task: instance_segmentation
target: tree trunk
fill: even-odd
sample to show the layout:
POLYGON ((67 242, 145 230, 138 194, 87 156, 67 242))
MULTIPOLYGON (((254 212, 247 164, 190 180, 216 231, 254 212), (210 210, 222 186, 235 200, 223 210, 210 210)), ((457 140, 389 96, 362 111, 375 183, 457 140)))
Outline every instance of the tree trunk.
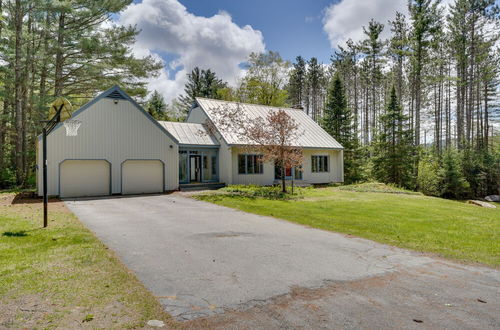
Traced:
POLYGON ((22 52, 23 9, 21 5, 21 0, 16 0, 15 5, 15 55, 14 72, 15 80, 14 84, 15 88, 15 122, 16 132, 15 153, 16 175, 16 183, 19 185, 23 184, 24 180, 23 151, 24 135, 23 126, 24 128, 23 117, 23 106, 22 102, 23 98, 23 75, 22 52))
POLYGON ((286 185, 285 170, 284 161, 282 161, 281 164, 281 168, 282 184, 282 192, 285 193, 286 193, 286 185))
POLYGON ((489 124, 488 103, 488 83, 486 80, 484 83, 484 145, 486 149, 487 150, 488 150, 489 144, 489 124))
POLYGON ((65 20, 65 13, 61 12, 59 16, 58 32, 57 41, 56 57, 55 70, 55 76, 54 83, 55 81, 54 95, 57 97, 62 96, 63 90, 63 69, 64 63, 63 52, 64 48, 65 20))

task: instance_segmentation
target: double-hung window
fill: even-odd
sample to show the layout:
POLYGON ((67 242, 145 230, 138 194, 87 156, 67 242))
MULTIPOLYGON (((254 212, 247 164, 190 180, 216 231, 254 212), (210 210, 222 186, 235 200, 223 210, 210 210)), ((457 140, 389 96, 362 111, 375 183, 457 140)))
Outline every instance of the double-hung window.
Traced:
POLYGON ((262 156, 253 154, 238 154, 238 174, 263 174, 263 169, 262 156))
POLYGON ((312 172, 314 173, 329 172, 329 158, 328 156, 318 155, 313 155, 312 157, 311 155, 312 168, 312 172))

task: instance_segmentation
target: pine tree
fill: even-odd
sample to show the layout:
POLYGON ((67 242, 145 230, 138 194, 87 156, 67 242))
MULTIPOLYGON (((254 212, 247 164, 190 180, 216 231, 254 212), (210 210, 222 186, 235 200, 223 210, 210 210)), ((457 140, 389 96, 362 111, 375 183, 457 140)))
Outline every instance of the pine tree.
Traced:
POLYGON ((321 113, 323 94, 323 88, 325 81, 324 71, 320 63, 318 63, 317 58, 314 57, 309 60, 308 65, 306 77, 307 90, 306 95, 307 95, 306 106, 306 113, 310 115, 316 122, 321 118, 321 113))
POLYGON ((324 109, 324 114, 322 120, 322 125, 325 130, 336 139, 340 144, 345 145, 350 142, 352 125, 351 120, 351 114, 348 108, 343 84, 340 78, 339 74, 335 74, 329 86, 324 109))
POLYGON ((146 95, 145 78, 155 74, 162 64, 150 57, 138 58, 129 52, 139 31, 134 27, 127 27, 111 24, 111 17, 130 4, 129 0, 110 0, 104 1, 82 0, 49 1, 45 0, 0 0, 0 103, 0 186, 15 181, 17 185, 25 185, 34 174, 34 164, 36 155, 34 147, 41 129, 41 120, 47 118, 48 104, 57 96, 66 96, 76 108, 91 97, 115 84, 120 84, 131 96, 146 95), (15 180, 9 177, 15 172, 15 180))
POLYGON ((300 56, 296 56, 296 63, 293 64, 293 68, 290 72, 289 79, 289 84, 288 88, 289 94, 289 102, 292 107, 303 107, 303 98, 305 90, 306 66, 305 60, 300 56))
POLYGON ((217 77, 215 72, 214 72, 209 69, 206 70, 196 67, 187 75, 188 79, 184 89, 185 95, 181 96, 179 100, 183 106, 186 112, 190 109, 194 102, 196 97, 203 97, 217 99, 219 99, 218 90, 226 87, 226 83, 217 77))
POLYGON ((412 136, 407 124, 407 117, 403 114, 397 98, 396 90, 393 84, 390 95, 385 114, 380 117, 380 132, 378 132, 374 146, 373 170, 376 178, 381 181, 387 183, 391 183, 408 188, 414 188, 413 167, 414 160, 412 142, 411 140, 412 136))
POLYGON ((166 113, 166 104, 162 95, 160 94, 155 90, 152 94, 150 98, 147 103, 147 110, 150 115, 157 120, 168 120, 168 117, 166 113))
POLYGON ((426 61, 427 53, 433 34, 439 30, 440 24, 440 12, 438 8, 439 1, 427 0, 410 0, 408 5, 412 24, 412 32, 410 37, 412 52, 411 60, 412 66, 412 82, 414 85, 414 99, 415 107, 414 114, 415 130, 414 134, 415 138, 415 143, 417 146, 420 144, 421 110, 423 102, 422 97, 424 69, 424 65, 426 61))
POLYGON ((346 183, 358 182, 361 178, 360 168, 361 168, 359 153, 359 145, 356 134, 353 130, 352 115, 350 109, 348 108, 343 84, 338 73, 334 75, 328 89, 327 96, 324 108, 324 114, 321 122, 324 129, 338 141, 344 148, 344 179, 346 183))
POLYGON ((377 118, 379 114, 380 102, 379 102, 381 91, 382 72, 381 68, 383 61, 382 54, 383 48, 385 43, 379 39, 384 27, 384 25, 372 19, 369 23, 368 28, 363 27, 363 31, 367 38, 362 43, 362 48, 366 55, 369 68, 369 88, 370 104, 366 106, 371 110, 370 119, 367 112, 366 117, 367 126, 370 121, 370 126, 365 128, 371 130, 371 137, 375 136, 376 130, 377 118))

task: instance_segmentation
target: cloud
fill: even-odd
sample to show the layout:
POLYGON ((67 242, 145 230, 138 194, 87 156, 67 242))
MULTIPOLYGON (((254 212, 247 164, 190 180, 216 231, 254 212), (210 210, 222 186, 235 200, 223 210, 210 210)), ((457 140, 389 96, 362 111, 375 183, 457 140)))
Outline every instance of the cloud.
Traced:
POLYGON ((180 3, 176 0, 144 0, 143 2, 129 5, 120 15, 117 23, 125 25, 136 25, 140 31, 133 49, 134 55, 139 56, 153 55, 165 64, 165 68, 158 77, 149 80, 148 88, 152 90, 156 89, 165 97, 168 102, 178 95, 182 93, 187 78, 186 74, 197 66, 203 69, 211 69, 216 72, 218 76, 230 83, 234 83, 241 75, 239 64, 247 60, 248 56, 251 52, 263 52, 265 48, 262 33, 248 25, 240 27, 232 21, 232 17, 226 12, 222 11, 210 17, 197 16, 191 13, 180 3), (160 54, 174 54, 178 57, 168 62, 160 54))
MULTIPOLYGON (((332 48, 337 48, 337 45, 344 45, 347 40, 359 41, 365 38, 363 31, 363 26, 367 27, 369 22, 372 18, 376 21, 384 24, 384 29, 380 38, 388 38, 390 35, 390 28, 387 21, 394 19, 396 12, 402 12, 408 19, 408 5, 406 0, 341 0, 340 2, 332 4, 324 9, 323 28, 327 34, 332 48)), ((455 0, 442 0, 439 6, 443 11, 442 17, 444 18, 449 12, 449 7, 455 0)))
POLYGON ((367 26, 369 21, 373 19, 385 25, 382 37, 388 37, 390 30, 386 22, 395 18, 395 12, 398 11, 407 14, 407 1, 401 0, 342 0, 341 2, 332 4, 325 9, 325 14, 323 18, 323 29, 327 34, 332 48, 337 48, 337 45, 344 45, 349 38, 355 41, 364 40, 363 30, 363 26, 367 26))

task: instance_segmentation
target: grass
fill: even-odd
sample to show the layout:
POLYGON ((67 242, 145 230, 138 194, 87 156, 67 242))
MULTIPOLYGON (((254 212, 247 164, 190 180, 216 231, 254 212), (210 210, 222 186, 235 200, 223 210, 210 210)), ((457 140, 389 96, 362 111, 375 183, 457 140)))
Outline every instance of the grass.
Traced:
POLYGON ((263 215, 271 216, 317 228, 349 234, 400 247, 418 251, 434 253, 447 258, 469 262, 477 262, 493 266, 500 266, 500 204, 494 209, 483 208, 458 201, 429 197, 377 184, 318 188, 300 188, 298 197, 287 199, 268 198, 258 197, 239 188, 236 194, 231 187, 218 193, 196 195, 195 198, 221 205, 263 215))
POLYGON ((172 322, 157 300, 115 256, 88 230, 59 202, 49 203, 49 228, 41 229, 41 202, 33 200, 12 202, 14 193, 0 193, 0 328, 115 328, 119 329, 143 327, 148 320, 157 319, 172 322))

